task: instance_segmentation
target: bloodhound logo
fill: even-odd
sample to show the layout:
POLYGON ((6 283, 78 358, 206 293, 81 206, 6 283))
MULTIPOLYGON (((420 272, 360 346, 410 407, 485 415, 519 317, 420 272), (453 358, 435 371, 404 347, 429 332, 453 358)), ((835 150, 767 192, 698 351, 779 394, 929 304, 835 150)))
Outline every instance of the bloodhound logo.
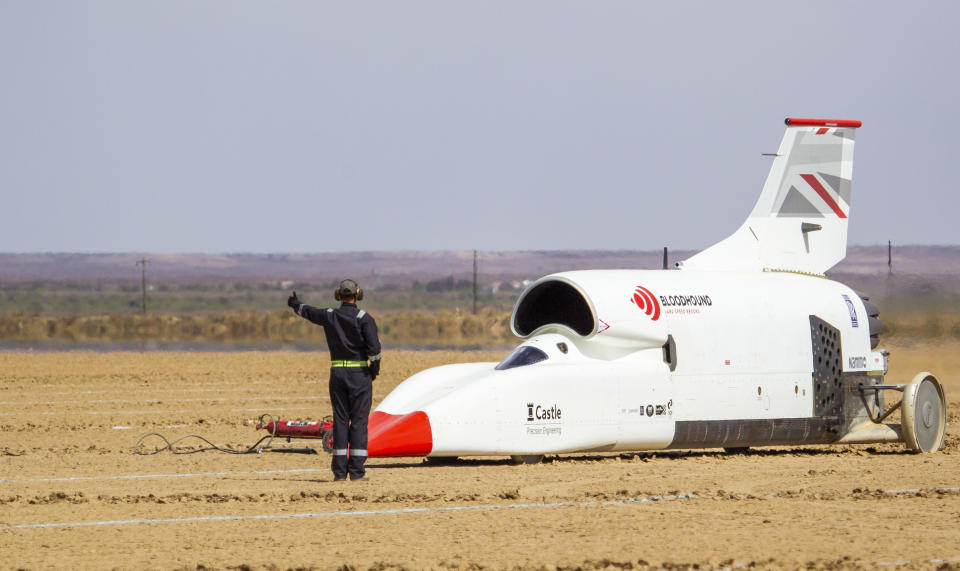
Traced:
POLYGON ((634 304, 654 321, 659 319, 661 311, 660 305, 656 298, 649 290, 642 286, 638 285, 635 290, 630 300, 634 304))

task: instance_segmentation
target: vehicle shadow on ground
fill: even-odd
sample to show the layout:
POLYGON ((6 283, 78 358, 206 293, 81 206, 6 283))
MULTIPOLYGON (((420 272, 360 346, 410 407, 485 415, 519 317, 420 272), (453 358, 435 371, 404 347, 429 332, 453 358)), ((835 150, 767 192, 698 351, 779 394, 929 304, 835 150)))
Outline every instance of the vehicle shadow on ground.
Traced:
MULTIPOLYGON (((613 462, 627 460, 679 460, 701 458, 775 457, 788 457, 792 456, 805 457, 846 456, 872 455, 893 456, 909 455, 913 453, 905 448, 878 449, 874 447, 860 448, 847 448, 826 447, 822 448, 752 448, 732 450, 728 452, 721 449, 652 451, 640 452, 570 454, 558 455, 546 455, 540 463, 556 463, 613 462)), ((457 458, 436 462, 427 461, 416 465, 434 467, 454 465, 474 465, 478 466, 509 465, 518 465, 513 460, 506 458, 457 458)), ((393 465, 381 465, 380 467, 390 467, 393 465)))
MULTIPOLYGON (((841 457, 866 455, 877 456, 906 456, 914 453, 903 448, 878 449, 873 447, 859 448, 825 448, 751 448, 727 452, 721 449, 658 451, 627 453, 606 453, 547 455, 539 462, 531 463, 560 464, 597 463, 617 462, 625 460, 632 461, 683 460, 703 458, 784 457, 841 457)), ((367 466, 373 471, 384 470, 429 469, 457 466, 500 466, 515 467, 523 465, 510 458, 484 457, 443 457, 439 458, 420 458, 398 459, 394 462, 367 466)))

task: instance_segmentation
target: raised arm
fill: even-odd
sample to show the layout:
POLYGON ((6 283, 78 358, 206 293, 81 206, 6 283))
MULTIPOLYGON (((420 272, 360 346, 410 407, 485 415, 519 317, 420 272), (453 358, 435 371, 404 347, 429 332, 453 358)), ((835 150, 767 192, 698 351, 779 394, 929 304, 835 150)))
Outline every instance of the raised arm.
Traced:
POLYGON ((287 300, 288 306, 297 314, 313 323, 320 325, 327 325, 329 321, 329 310, 316 308, 308 305, 299 300, 295 291, 287 300))

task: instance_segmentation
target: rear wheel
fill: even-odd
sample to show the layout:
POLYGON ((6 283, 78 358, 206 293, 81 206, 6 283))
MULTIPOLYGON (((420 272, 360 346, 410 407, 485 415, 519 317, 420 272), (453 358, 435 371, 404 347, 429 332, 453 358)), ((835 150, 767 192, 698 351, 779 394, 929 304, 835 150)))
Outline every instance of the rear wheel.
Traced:
POLYGON ((939 450, 944 441, 946 420, 946 408, 943 388, 933 375, 926 373, 920 373, 904 389, 901 419, 903 440, 907 447, 916 452, 931 453, 939 450))
POLYGON ((329 453, 333 453, 333 430, 332 428, 323 433, 321 440, 322 446, 325 452, 329 453))

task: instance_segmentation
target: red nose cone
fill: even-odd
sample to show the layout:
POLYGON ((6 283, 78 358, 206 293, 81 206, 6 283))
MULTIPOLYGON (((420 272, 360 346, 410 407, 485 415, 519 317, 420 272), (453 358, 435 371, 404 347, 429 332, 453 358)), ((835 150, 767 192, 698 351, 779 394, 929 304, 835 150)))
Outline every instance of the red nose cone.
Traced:
POLYGON ((400 415, 394 415, 375 410, 369 417, 368 430, 368 456, 378 457, 426 456, 432 449, 432 433, 427 415, 421 411, 400 415))

